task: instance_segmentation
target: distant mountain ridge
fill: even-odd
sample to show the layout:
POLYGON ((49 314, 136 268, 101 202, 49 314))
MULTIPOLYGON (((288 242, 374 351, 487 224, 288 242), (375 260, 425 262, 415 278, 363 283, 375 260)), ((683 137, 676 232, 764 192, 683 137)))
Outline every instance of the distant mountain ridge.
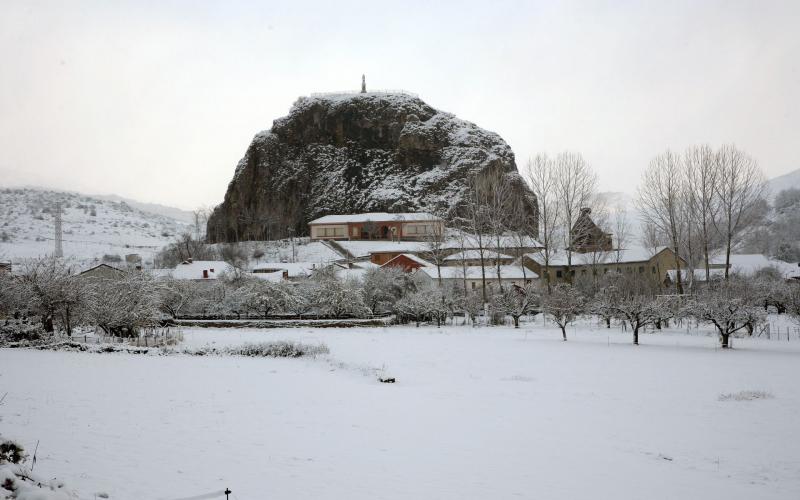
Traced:
POLYGON ((780 191, 791 188, 800 189, 800 168, 786 174, 771 179, 767 182, 768 190, 769 190, 768 197, 769 200, 773 200, 774 198, 780 191))

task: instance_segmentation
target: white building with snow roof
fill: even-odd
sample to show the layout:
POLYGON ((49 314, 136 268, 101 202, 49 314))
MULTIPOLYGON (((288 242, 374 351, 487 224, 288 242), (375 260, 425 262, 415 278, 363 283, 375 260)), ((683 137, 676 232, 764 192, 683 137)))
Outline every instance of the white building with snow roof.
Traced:
POLYGON ((401 213, 369 212, 371 213, 330 215, 318 218, 309 222, 309 233, 312 240, 420 240, 438 232, 444 231, 444 224, 443 220, 429 213, 422 212, 412 213, 401 213))

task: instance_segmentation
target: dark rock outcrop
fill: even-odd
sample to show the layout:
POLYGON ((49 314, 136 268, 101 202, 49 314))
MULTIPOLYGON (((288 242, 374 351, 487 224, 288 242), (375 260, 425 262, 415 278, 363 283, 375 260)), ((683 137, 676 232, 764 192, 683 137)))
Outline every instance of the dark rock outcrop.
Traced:
POLYGON ((366 93, 299 98, 287 116, 274 121, 271 129, 257 134, 237 167, 222 204, 216 207, 208 222, 208 240, 214 242, 283 238, 289 234, 306 235, 308 221, 327 214, 373 211, 427 211, 442 215, 450 214, 460 203, 470 177, 501 173, 512 187, 511 196, 532 215, 536 210, 534 198, 517 172, 514 154, 499 135, 484 130, 451 114, 436 110, 416 97, 404 94, 366 93))

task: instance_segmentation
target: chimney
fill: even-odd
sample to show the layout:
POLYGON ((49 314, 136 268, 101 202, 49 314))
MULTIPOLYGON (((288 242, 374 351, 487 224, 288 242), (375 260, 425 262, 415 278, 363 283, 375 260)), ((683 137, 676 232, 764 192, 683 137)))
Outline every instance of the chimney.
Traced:
POLYGON ((284 270, 282 274, 282 278, 285 280, 288 280, 289 278, 289 274, 287 270, 284 270))
POLYGON ((187 260, 187 261, 189 264, 193 263, 193 259, 194 258, 190 257, 187 260))

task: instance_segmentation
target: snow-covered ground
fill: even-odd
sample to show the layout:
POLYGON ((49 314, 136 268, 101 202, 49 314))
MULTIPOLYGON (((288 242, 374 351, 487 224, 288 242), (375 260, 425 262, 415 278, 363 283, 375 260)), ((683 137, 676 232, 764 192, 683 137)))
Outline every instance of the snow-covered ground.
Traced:
POLYGON ((558 329, 538 323, 524 328, 398 327, 363 329, 185 329, 186 346, 227 345, 282 339, 327 344, 331 355, 316 359, 167 356, 0 350, 0 393, 9 393, 0 411, 2 432, 32 447, 40 439, 37 473, 65 480, 86 498, 105 491, 112 499, 179 498, 232 488, 234 499, 485 499, 489 498, 596 499, 779 499, 800 498, 800 341, 736 340, 734 351, 720 351, 713 335, 644 334, 638 347, 630 345, 630 334, 586 326, 569 331, 570 340, 562 343, 558 329), (772 398, 741 401, 721 395, 765 390, 772 398), (377 383, 373 369, 382 367, 398 380, 394 385, 377 383))

